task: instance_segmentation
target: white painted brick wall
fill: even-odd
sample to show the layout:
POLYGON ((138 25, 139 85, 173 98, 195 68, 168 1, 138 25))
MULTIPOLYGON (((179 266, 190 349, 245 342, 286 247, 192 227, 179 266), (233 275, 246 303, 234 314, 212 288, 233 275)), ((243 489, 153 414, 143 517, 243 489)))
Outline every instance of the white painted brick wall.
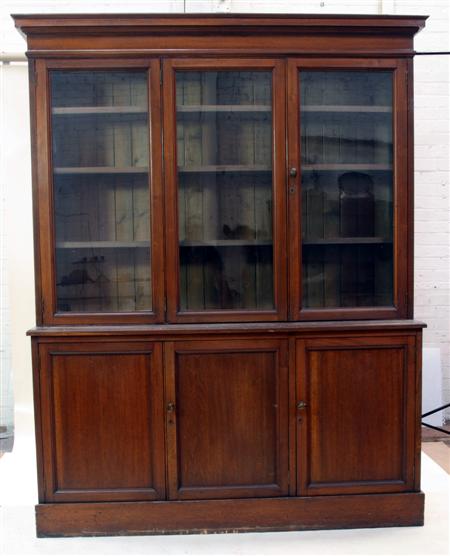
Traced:
MULTIPOLYGON (((449 352, 450 330, 450 219, 449 176, 450 128, 449 56, 416 56, 415 61, 415 186, 415 317, 427 321, 428 327, 424 334, 424 346, 440 348, 443 374, 443 399, 450 402, 450 356, 449 352)), ((3 2, 0 6, 0 49, 4 51, 24 51, 25 43, 13 27, 9 13, 56 12, 192 12, 265 12, 393 14, 430 14, 425 30, 416 37, 416 51, 450 51, 449 28, 449 0, 317 0, 312 1, 272 0, 161 0, 149 2, 145 0, 133 0, 125 4, 120 0, 101 1, 89 0, 68 1, 64 0, 16 0, 3 2)), ((16 396, 22 401, 31 403, 29 382, 31 375, 28 359, 19 366, 13 363, 28 342, 23 336, 22 341, 13 345, 12 358, 15 374, 16 396)), ((7 261, 8 265, 19 265, 18 271, 27 275, 27 282, 21 284, 21 291, 10 289, 11 295, 1 298, 0 315, 6 315, 4 308, 10 305, 11 311, 15 311, 25 287, 33 290, 31 258, 18 261, 7 261)), ((12 130, 23 135, 26 144, 28 130, 14 126, 14 120, 7 128, 0 129, 2 144, 12 130)), ((4 107, 10 113, 28 111, 21 96, 16 102, 24 103, 4 107)), ((23 322, 15 323, 14 328, 21 335, 31 323, 23 317, 23 322)), ((29 196, 31 192, 30 185, 19 189, 29 196)), ((7 328, 2 327, 2 341, 8 338, 7 328)), ((31 232, 27 234, 25 241, 31 245, 31 232)), ((26 68, 23 66, 23 83, 26 84, 26 68)), ((12 178, 7 185, 11 189, 16 182, 12 178)), ((14 178, 14 169, 11 164, 9 177, 14 178)), ((6 208, 0 205, 0 212, 6 208)))
MULTIPOLYGON (((415 257, 415 316, 429 324, 424 333, 424 346, 440 348, 442 368, 442 396, 444 402, 450 402, 450 355, 449 351, 450 331, 450 232, 449 162, 450 142, 450 56, 416 56, 415 61, 415 257)), ((450 51, 449 24, 449 5, 447 1, 430 0, 425 3, 400 1, 395 2, 397 12, 430 14, 426 29, 418 35, 415 45, 418 51, 450 51)), ((447 415, 450 419, 450 410, 447 415)))
MULTIPOLYGON (((7 277, 7 256, 6 252, 7 238, 7 229, 4 216, 6 213, 6 184, 3 178, 4 174, 4 164, 5 162, 4 151, 0 146, 0 426, 4 426, 11 427, 13 423, 13 395, 11 365, 11 344, 9 310, 9 301, 7 277)), ((0 130, 4 128, 4 99, 1 93, 3 90, 4 72, 2 67, 0 67, 0 130)))

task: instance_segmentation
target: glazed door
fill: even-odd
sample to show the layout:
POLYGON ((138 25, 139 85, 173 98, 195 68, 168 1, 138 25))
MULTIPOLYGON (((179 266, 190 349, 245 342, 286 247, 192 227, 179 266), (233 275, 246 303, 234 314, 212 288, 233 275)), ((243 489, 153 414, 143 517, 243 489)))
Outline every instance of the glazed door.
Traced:
POLYGON ((159 343, 127 341, 106 341, 97 343, 86 341, 41 344, 39 350, 39 388, 42 425, 38 432, 45 440, 43 447, 44 501, 49 502, 123 501, 165 499, 162 347, 159 343))
POLYGON ((165 361, 166 424, 168 448, 168 483, 170 499, 196 499, 262 497, 282 496, 287 494, 288 484, 288 393, 287 342, 283 340, 221 340, 189 341, 166 344, 165 361))
POLYGON ((414 469, 420 432, 418 428, 420 404, 416 398, 416 341, 414 336, 382 337, 297 340, 297 441, 298 495, 320 495, 354 493, 397 492, 414 489, 414 469))
POLYGON ((128 60, 121 62, 37 62, 37 92, 36 121, 42 140, 37 144, 40 187, 37 206, 40 213, 40 265, 45 302, 39 315, 45 323, 153 322, 162 320, 164 275, 163 270, 161 153, 159 62, 141 62, 128 60))
POLYGON ((289 194, 290 216, 290 311, 292 319, 394 318, 407 316, 408 292, 411 264, 411 238, 407 233, 408 203, 408 162, 406 154, 408 140, 406 63, 402 61, 382 60, 289 60, 289 194))
POLYGON ((171 60, 164 64, 164 108, 167 246, 168 320, 179 322, 280 320, 286 317, 285 189, 285 152, 284 65, 281 61, 260 60, 171 60))

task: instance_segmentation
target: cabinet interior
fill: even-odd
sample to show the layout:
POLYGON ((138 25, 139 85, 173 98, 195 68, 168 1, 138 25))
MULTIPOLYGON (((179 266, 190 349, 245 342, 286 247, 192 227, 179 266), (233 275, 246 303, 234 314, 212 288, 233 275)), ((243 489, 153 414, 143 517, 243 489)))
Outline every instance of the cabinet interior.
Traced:
POLYGON ((392 230, 393 180, 393 74, 389 71, 335 70, 299 71, 300 91, 301 162, 302 172, 302 223, 303 305, 308 308, 390 306, 393 302, 393 234, 392 230))
POLYGON ((151 309, 150 247, 151 243, 149 186, 149 124, 147 71, 77 71, 57 70, 51 72, 52 125, 53 151, 57 308, 58 312, 131 312, 151 309))
POLYGON ((176 71, 177 144, 180 283, 180 310, 227 309, 273 309, 272 173, 272 76, 270 71, 225 71, 176 71))

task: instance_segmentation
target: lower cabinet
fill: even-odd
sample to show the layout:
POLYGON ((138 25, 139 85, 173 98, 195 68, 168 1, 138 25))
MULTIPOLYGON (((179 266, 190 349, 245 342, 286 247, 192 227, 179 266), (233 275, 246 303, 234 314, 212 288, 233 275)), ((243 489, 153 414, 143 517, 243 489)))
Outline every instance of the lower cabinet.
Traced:
POLYGON ((105 531, 111 531, 109 514, 119 530, 136 527, 135 531, 192 530, 221 530, 223 515, 230 515, 229 526, 258 527, 253 517, 258 514, 267 528, 307 528, 373 524, 370 518, 354 509, 361 503, 379 516, 379 524, 419 524, 423 515, 423 496, 419 493, 420 391, 420 332, 399 334, 340 334, 268 337, 164 339, 149 342, 144 338, 34 340, 37 365, 35 384, 40 496, 38 529, 47 534, 68 526, 66 521, 53 525, 53 519, 72 519, 72 511, 78 512, 72 531, 97 531, 90 521, 100 507, 105 531), (139 524, 123 521, 130 510, 136 517, 140 508, 146 512, 139 524), (148 506, 132 506, 127 502, 150 502, 148 506))

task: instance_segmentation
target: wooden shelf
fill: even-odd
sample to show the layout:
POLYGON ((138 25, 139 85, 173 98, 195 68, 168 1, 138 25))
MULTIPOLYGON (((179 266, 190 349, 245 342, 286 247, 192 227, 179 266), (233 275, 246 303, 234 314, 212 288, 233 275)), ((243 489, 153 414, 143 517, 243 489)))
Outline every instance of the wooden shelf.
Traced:
POLYGON ((262 240, 240 239, 230 240, 226 239, 224 240, 215 240, 193 241, 181 241, 179 245, 182 247, 236 247, 244 246, 247 247, 270 246, 273 244, 272 240, 262 240))
POLYGON ((273 110, 271 105, 177 105, 176 111, 182 113, 194 113, 198 112, 205 113, 228 112, 250 112, 269 113, 273 110))
POLYGON ((305 238, 302 242, 303 245, 345 245, 378 244, 392 244, 392 240, 386 238, 380 237, 339 237, 335 238, 325 238, 315 239, 305 238))
POLYGON ((356 170, 363 171, 393 171, 393 166, 384 164, 362 164, 344 163, 342 164, 302 164, 300 168, 304 171, 348 171, 356 170))
POLYGON ((148 114, 148 109, 144 106, 97 106, 79 107, 73 106, 75 107, 57 107, 52 109, 52 114, 57 115, 100 115, 123 114, 148 114))
POLYGON ((392 106, 375 106, 353 105, 301 105, 301 112, 321 112, 328 113, 326 112, 359 113, 392 113, 392 106))
POLYGON ((199 166, 186 166, 178 167, 178 173, 205 173, 228 172, 271 172, 272 168, 268 166, 264 165, 203 165, 199 166))
POLYGON ((79 249, 102 248, 147 248, 150 246, 150 242, 146 241, 77 241, 64 241, 62 242, 57 242, 56 247, 60 249, 79 249))
POLYGON ((148 173, 148 167, 110 167, 97 166, 93 167, 54 167, 54 174, 123 174, 135 174, 137 173, 144 174, 148 173))
MULTIPOLYGON (((63 296, 59 295, 58 297, 60 304, 69 303, 76 303, 94 301, 100 303, 105 303, 105 300, 112 299, 112 295, 110 298, 104 296, 94 295, 89 295, 63 296)), ((115 312, 112 310, 106 310, 105 313, 111 312, 115 312)), ((61 287, 60 285, 57 286, 61 287)))

